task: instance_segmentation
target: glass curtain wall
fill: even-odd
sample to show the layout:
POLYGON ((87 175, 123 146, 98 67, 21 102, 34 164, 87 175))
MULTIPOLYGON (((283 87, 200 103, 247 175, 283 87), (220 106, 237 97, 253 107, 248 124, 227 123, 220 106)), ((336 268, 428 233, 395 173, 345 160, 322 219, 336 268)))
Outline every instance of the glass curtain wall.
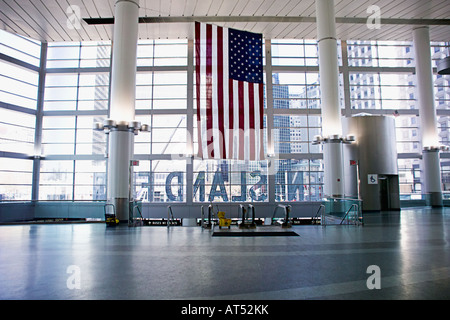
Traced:
POLYGON ((0 30, 0 201, 23 201, 32 199, 33 162, 35 139, 36 117, 38 97, 39 77, 39 69, 41 54, 41 43, 0 30))
MULTIPOLYGON (((138 47, 138 66, 136 96, 136 119, 151 126, 151 132, 138 134, 135 140, 135 158, 140 164, 134 168, 135 198, 146 202, 268 202, 269 183, 274 182, 272 199, 277 202, 294 201, 319 201, 323 195, 323 167, 321 145, 312 145, 313 136, 321 134, 319 71, 316 40, 271 40, 272 59, 270 75, 273 101, 265 101, 266 109, 273 109, 264 115, 265 141, 267 145, 267 130, 273 130, 275 152, 277 156, 275 178, 269 182, 267 161, 196 160, 197 140, 196 134, 194 58, 189 53, 188 40, 140 40, 138 47)), ((41 73, 41 43, 0 31, 0 200, 102 200, 106 200, 107 135, 92 130, 93 124, 108 118, 111 42, 49 43, 44 68, 41 73), (45 80, 42 101, 39 96, 39 84, 43 73, 45 80)), ((411 42, 355 41, 339 41, 341 107, 346 114, 368 113, 392 115, 396 118, 398 159, 402 199, 421 198, 421 151, 419 119, 416 105, 413 50, 411 42)), ((441 144, 449 145, 450 88, 449 77, 435 75, 436 104, 441 144)), ((449 43, 432 43, 433 63, 449 54, 449 43)), ((441 160, 443 189, 450 189, 450 161, 445 155, 441 160)))

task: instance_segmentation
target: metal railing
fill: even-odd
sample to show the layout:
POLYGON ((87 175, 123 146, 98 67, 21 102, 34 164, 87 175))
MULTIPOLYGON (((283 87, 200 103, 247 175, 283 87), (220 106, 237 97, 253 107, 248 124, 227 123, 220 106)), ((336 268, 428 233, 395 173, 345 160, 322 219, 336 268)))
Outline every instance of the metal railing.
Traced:
POLYGON ((128 222, 128 226, 131 227, 142 226, 143 224, 143 218, 141 210, 139 204, 134 204, 131 209, 130 212, 130 214, 128 222), (134 214, 136 210, 134 209, 137 209, 138 215, 136 218, 134 214))
POLYGON ((284 220, 282 223, 282 227, 290 227, 291 225, 289 221, 290 217, 290 215, 291 205, 282 205, 280 204, 275 207, 271 222, 271 225, 274 225, 275 218, 277 211, 277 209, 281 209, 280 208, 284 210, 284 220))
MULTIPOLYGON (((320 212, 322 212, 321 216, 321 220, 320 224, 323 226, 332 225, 362 225, 364 224, 362 212, 360 211, 360 207, 357 203, 352 203, 349 209, 345 211, 345 213, 342 217, 339 215, 328 214, 325 212, 327 208, 323 205, 320 206, 318 211, 316 215, 320 212), (334 222, 335 223, 328 223, 328 219, 334 222)), ((347 200, 345 199, 338 199, 341 200, 347 200)))
POLYGON ((322 204, 321 204, 318 209, 316 213, 312 218, 312 224, 319 224, 319 216, 321 221, 322 220, 322 216, 323 215, 325 208, 326 207, 322 204), (322 213, 322 215, 321 216, 321 211, 322 213))
POLYGON ((256 219, 255 208, 252 204, 248 204, 248 209, 246 209, 244 205, 240 204, 240 215, 241 221, 239 224, 239 228, 255 228, 256 226, 256 219))
POLYGON ((347 224, 350 224, 348 219, 347 218, 348 217, 350 212, 351 212, 353 208, 356 208, 356 214, 353 215, 353 223, 351 224, 357 224, 358 215, 359 209, 357 208, 359 208, 357 204, 352 204, 350 208, 348 209, 346 213, 342 219, 340 223, 342 225, 346 219, 347 219, 347 224))
POLYGON ((168 216, 167 224, 167 228, 170 228, 171 224, 171 220, 175 222, 174 215, 173 217, 173 212, 171 207, 170 205, 166 208, 168 208, 167 216, 168 216))
POLYGON ((209 205, 208 208, 208 212, 207 216, 206 221, 205 223, 205 217, 204 206, 201 206, 201 220, 200 224, 202 228, 209 229, 213 228, 214 223, 213 222, 213 209, 212 205, 209 205))

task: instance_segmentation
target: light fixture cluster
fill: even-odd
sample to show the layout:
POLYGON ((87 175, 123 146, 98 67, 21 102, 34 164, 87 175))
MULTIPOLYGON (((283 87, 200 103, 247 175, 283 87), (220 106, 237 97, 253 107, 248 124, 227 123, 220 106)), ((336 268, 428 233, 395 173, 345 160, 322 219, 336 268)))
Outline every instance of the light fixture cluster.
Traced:
POLYGON ((356 141, 355 136, 353 135, 348 135, 344 137, 341 135, 339 135, 335 134, 337 135, 323 136, 318 135, 314 136, 312 143, 313 145, 317 145, 322 143, 335 142, 341 142, 345 144, 350 144, 356 141))
POLYGON ((99 122, 95 123, 93 129, 97 131, 103 131, 107 134, 113 130, 126 131, 132 131, 136 135, 140 132, 150 132, 150 127, 146 124, 142 124, 138 121, 133 121, 127 122, 125 121, 117 122, 111 119, 107 119, 102 122, 103 123, 99 122))

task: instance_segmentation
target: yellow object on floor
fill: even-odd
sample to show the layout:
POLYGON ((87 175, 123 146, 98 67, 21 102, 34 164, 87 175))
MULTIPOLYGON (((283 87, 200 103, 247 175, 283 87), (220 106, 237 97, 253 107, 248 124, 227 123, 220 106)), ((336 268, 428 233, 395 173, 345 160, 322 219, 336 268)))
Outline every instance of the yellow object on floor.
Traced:
POLYGON ((225 212, 219 211, 217 215, 219 219, 219 228, 223 227, 227 227, 230 228, 231 224, 231 219, 229 219, 225 218, 225 212))

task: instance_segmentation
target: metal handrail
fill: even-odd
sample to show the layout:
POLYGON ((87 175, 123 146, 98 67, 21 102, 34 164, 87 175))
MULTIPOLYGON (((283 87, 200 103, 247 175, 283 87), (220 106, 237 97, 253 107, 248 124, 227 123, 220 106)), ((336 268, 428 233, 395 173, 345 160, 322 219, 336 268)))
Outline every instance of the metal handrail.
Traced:
POLYGON ((203 228, 204 224, 204 206, 201 206, 201 216, 200 227, 203 228))
POLYGON ((240 211, 238 215, 238 220, 242 215, 242 219, 240 223, 238 221, 238 226, 243 228, 246 220, 247 215, 247 211, 242 203, 241 205, 240 203, 239 207, 239 211, 240 211))
POLYGON ((325 209, 325 205, 321 204, 318 209, 316 213, 312 218, 313 221, 317 220, 321 211, 322 211, 322 214, 325 209))
POLYGON ((284 223, 281 225, 286 226, 289 224, 289 215, 291 206, 289 205, 280 205, 280 204, 275 207, 271 222, 271 224, 272 226, 275 218, 275 217, 277 209, 279 208, 283 209, 285 214, 284 219, 284 223))
POLYGON ((277 210, 278 209, 280 208, 284 210, 285 211, 286 211, 286 207, 283 205, 277 205, 274 210, 272 218, 272 220, 271 224, 273 224, 273 220, 274 221, 277 210))
POLYGON ((207 220, 205 223, 205 215, 204 206, 201 206, 201 219, 200 226, 203 228, 207 229, 212 228, 213 224, 213 218, 212 220, 213 212, 212 208, 213 209, 212 205, 209 205, 208 208, 207 220))
POLYGON ((213 207, 212 203, 211 205, 208 206, 208 217, 209 223, 211 227, 212 232, 214 232, 215 226, 216 225, 214 219, 216 218, 214 214, 213 207))
POLYGON ((251 217, 252 221, 251 219, 251 224, 255 224, 255 207, 251 204, 249 204, 248 207, 249 211, 248 209, 249 213, 251 210, 252 214, 251 217))
POLYGON ((129 217, 129 221, 128 226, 135 226, 137 225, 135 221, 136 220, 134 216, 135 209, 137 208, 139 214, 140 220, 141 218, 140 224, 141 226, 143 222, 143 218, 141 210, 138 204, 134 205, 131 212, 130 211, 131 217, 129 217))
POLYGON ((252 204, 248 204, 247 208, 247 210, 243 204, 240 204, 240 212, 239 217, 242 216, 242 219, 240 223, 238 222, 239 229, 240 228, 252 228, 256 227, 256 217, 255 208, 252 204), (250 220, 250 223, 247 223, 248 220, 250 220))
POLYGON ((349 208, 344 216, 341 221, 340 224, 342 224, 352 209, 352 208, 356 207, 356 212, 358 212, 359 211, 358 206, 357 204, 352 204, 350 208, 349 208))
POLYGON ((170 217, 172 217, 172 220, 176 220, 174 218, 172 209, 170 205, 166 208, 168 208, 168 217, 167 226, 169 229, 170 225, 170 221, 171 221, 170 217))

